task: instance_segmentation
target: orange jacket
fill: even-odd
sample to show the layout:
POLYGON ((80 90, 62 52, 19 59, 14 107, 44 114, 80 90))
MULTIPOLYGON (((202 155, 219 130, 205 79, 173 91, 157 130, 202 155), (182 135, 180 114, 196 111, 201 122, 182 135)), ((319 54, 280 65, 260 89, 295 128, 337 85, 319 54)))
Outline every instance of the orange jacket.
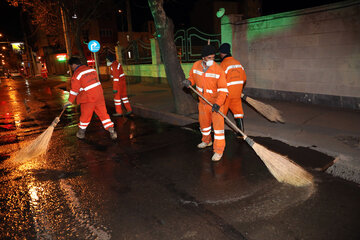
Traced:
POLYGON ((97 74, 96 70, 85 65, 81 65, 76 68, 73 75, 71 79, 71 87, 69 100, 72 104, 77 96, 77 103, 86 103, 93 102, 104 101, 103 90, 97 74))
MULTIPOLYGON (((215 103, 220 106, 224 104, 228 92, 225 74, 221 67, 216 63, 209 67, 205 73, 202 64, 203 60, 199 60, 193 64, 193 66, 189 74, 189 79, 192 85, 196 85, 196 89, 210 102, 213 104, 215 103)), ((201 99, 199 100, 204 103, 206 103, 201 99)))
POLYGON ((113 80, 113 90, 118 90, 119 92, 119 81, 125 81, 125 75, 122 67, 120 63, 115 60, 110 66, 110 70, 111 77, 113 80))
POLYGON ((241 98, 241 92, 242 94, 243 87, 246 81, 246 75, 243 67, 240 63, 240 62, 235 59, 231 56, 224 58, 220 65, 225 72, 226 76, 227 85, 229 92, 229 98, 241 98))

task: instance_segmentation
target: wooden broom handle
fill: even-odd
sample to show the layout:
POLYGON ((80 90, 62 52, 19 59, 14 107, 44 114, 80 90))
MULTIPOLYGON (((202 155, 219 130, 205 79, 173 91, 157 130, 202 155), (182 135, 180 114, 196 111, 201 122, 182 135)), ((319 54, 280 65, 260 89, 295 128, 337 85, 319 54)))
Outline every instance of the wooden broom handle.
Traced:
POLYGON ((60 118, 66 109, 67 108, 63 108, 63 109, 59 115, 58 118, 60 118))
MULTIPOLYGON (((231 127, 237 131, 242 135, 244 139, 247 137, 232 121, 219 110, 218 112, 228 123, 231 127)), ((193 91, 200 97, 208 104, 212 107, 214 105, 208 101, 204 96, 197 91, 190 85, 189 88, 193 91)))

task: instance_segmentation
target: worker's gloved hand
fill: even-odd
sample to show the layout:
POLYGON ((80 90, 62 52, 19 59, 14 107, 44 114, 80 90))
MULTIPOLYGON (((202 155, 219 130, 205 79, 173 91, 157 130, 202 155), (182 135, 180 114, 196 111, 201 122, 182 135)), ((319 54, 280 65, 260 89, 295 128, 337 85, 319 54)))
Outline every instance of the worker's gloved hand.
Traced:
POLYGON ((190 81, 186 79, 182 81, 183 86, 187 88, 189 88, 190 85, 191 87, 191 81, 190 81))
POLYGON ((66 108, 72 105, 73 104, 69 101, 67 101, 63 106, 63 108, 66 108))
POLYGON ((119 90, 113 90, 113 94, 116 94, 118 91, 119 90))
POLYGON ((213 104, 212 109, 213 112, 218 112, 220 110, 220 106, 217 104, 213 104))

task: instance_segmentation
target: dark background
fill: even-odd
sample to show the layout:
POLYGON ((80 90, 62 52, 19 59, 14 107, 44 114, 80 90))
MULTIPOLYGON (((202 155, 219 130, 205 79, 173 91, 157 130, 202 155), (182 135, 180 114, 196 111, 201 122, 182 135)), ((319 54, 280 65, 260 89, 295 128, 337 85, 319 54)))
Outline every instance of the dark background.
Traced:
MULTIPOLYGON (((20 9, 9 5, 6 0, 0 0, 0 32, 10 41, 15 41, 22 40, 22 37, 20 21, 20 9)), ((338 0, 262 0, 262 7, 261 11, 262 15, 266 15, 289 11, 312 7, 341 1, 338 0)), ((199 0, 165 0, 164 8, 167 14, 174 22, 176 28, 184 28, 192 26, 196 26, 196 23, 190 21, 190 14, 194 4, 199 0)), ((147 21, 152 20, 152 16, 148 6, 148 0, 131 0, 132 21, 133 31, 144 31, 147 26, 147 21)), ((114 9, 118 9, 127 10, 122 0, 114 0, 114 9)), ((120 32, 122 28, 120 24, 123 20, 119 15, 118 29, 120 32)), ((209 16, 199 16, 205 18, 209 16)), ((124 30, 128 29, 125 25, 124 30)))

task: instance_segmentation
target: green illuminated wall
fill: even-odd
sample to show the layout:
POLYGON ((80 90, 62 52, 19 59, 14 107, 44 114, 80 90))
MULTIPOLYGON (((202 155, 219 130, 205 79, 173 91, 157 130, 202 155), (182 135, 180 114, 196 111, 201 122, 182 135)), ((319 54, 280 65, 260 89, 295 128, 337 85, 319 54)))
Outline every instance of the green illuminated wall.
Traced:
POLYGON ((335 96, 353 97, 360 98, 360 0, 354 1, 345 1, 313 8, 254 18, 240 21, 233 16, 229 16, 228 24, 223 27, 232 28, 225 31, 232 32, 232 45, 233 55, 244 65, 248 78, 247 87, 257 89, 303 93, 304 97, 308 93, 335 96))

